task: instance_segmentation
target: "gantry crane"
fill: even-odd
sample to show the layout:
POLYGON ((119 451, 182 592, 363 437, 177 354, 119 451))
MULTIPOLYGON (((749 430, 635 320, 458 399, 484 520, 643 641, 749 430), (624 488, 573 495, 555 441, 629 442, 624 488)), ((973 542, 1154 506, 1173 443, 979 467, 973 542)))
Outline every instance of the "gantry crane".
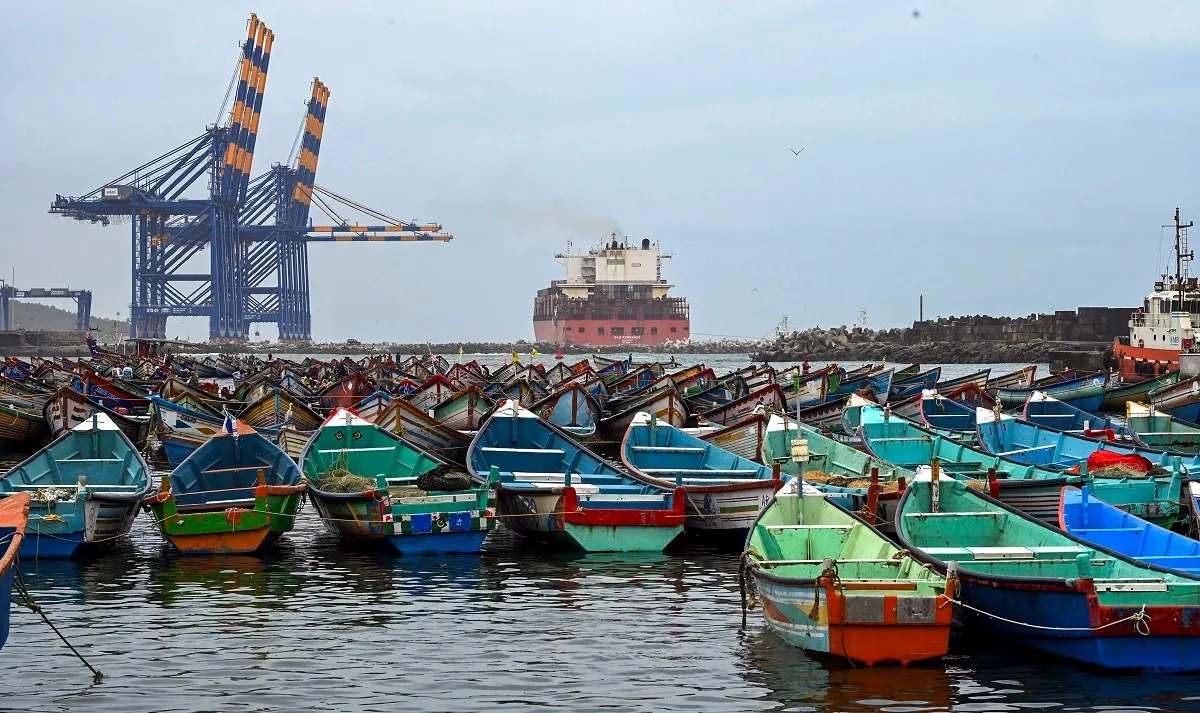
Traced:
MULTIPOLYGON (((49 212, 102 225, 128 220, 132 224, 131 337, 165 338, 168 316, 208 316, 210 341, 246 340, 252 321, 278 321, 281 339, 306 340, 311 335, 306 242, 336 240, 450 240, 438 227, 399 222, 366 228, 345 223, 313 229, 308 223, 308 205, 322 190, 313 183, 329 90, 316 81, 305 118, 304 144, 292 165, 278 166, 252 182, 250 177, 274 34, 252 14, 231 85, 233 103, 226 121, 207 127, 203 134, 80 197, 57 196, 49 212), (208 248, 208 271, 196 271, 197 257, 208 248)), ((351 206, 372 215, 381 215, 350 202, 351 206)))

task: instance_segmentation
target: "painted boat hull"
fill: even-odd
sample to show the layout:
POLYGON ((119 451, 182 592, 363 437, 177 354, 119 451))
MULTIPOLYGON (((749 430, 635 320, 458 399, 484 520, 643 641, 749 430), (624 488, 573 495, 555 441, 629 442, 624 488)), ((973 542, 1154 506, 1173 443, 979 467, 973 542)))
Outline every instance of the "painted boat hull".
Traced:
MULTIPOLYGON (((615 511, 592 510, 577 514, 580 503, 573 487, 566 486, 546 492, 532 493, 522 489, 505 489, 502 485, 497 497, 499 516, 511 531, 538 543, 566 550, 588 552, 661 552, 683 531, 682 524, 673 526, 615 525, 605 524, 606 515, 615 511)), ((679 492, 676 496, 679 510, 678 515, 683 515, 684 496, 679 492)))

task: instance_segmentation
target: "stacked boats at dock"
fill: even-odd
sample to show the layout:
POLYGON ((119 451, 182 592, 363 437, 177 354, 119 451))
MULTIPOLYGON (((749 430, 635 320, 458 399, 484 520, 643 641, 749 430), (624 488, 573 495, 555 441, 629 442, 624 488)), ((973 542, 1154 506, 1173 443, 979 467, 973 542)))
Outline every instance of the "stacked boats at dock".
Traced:
POLYGON ((855 368, 755 365, 720 373, 706 365, 599 358, 487 367, 434 355, 303 361, 250 357, 157 359, 100 352, 82 362, 10 359, 0 375, 0 402, 37 426, 1 445, 34 453, 0 477, 0 534, 27 560, 104 553, 104 544, 124 537, 143 508, 174 552, 213 556, 258 552, 288 536, 307 502, 325 530, 350 545, 383 548, 403 556, 436 557, 477 553, 500 527, 534 547, 594 552, 663 551, 682 536, 744 546, 742 584, 759 594, 767 626, 793 645, 860 663, 914 662, 950 652, 953 621, 994 631, 1014 641, 1095 665, 1152 670, 1194 670, 1200 612, 1200 543, 1190 537, 1198 524, 1200 432, 1187 409, 1200 408, 1200 386, 1185 354, 1180 371, 1129 384, 1102 374, 1065 373, 1039 378, 1033 366, 994 376, 988 368, 949 378, 941 366, 867 364, 855 368))

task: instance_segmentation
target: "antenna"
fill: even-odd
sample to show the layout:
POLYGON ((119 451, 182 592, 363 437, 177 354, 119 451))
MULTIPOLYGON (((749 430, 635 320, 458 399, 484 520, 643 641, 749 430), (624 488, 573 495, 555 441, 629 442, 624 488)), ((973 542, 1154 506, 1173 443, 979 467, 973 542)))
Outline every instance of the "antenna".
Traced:
MULTIPOLYGON (((1181 224, 1179 208, 1177 206, 1174 217, 1176 265, 1175 287, 1181 307, 1183 302, 1183 291, 1188 275, 1188 263, 1194 259, 1194 252, 1188 250, 1187 235, 1187 230, 1194 225, 1193 221, 1181 224)), ((1169 225, 1162 227, 1173 227, 1169 225)))

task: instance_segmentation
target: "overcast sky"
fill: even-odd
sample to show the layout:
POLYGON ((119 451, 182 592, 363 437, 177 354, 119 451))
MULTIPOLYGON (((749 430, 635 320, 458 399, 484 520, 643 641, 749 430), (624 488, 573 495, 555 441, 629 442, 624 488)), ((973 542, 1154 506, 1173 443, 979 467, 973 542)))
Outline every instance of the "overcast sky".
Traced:
MULTIPOLYGON (((314 338, 409 341, 530 338, 533 294, 562 275, 552 253, 596 241, 612 230, 658 240, 676 256, 665 274, 691 302, 694 334, 761 337, 787 313, 793 326, 854 324, 863 308, 872 327, 911 324, 922 292, 928 316, 973 313, 1016 315, 1088 305, 1136 305, 1155 276, 1163 230, 1177 204, 1189 218, 1200 218, 1200 64, 1200 4, 1188 2, 932 2, 908 3, 779 2, 575 2, 249 3, 13 3, 0 27, 0 65, 6 107, 1 114, 0 211, 7 218, 0 273, 15 268, 17 285, 90 287, 99 316, 129 315, 130 229, 77 223, 46 213, 56 193, 80 195, 201 133, 216 117, 252 10, 276 32, 255 158, 255 174, 288 157, 315 74, 332 89, 316 182, 391 214, 441 223, 456 239, 448 244, 340 244, 310 246, 314 338)), ((169 336, 207 337, 207 320, 170 320, 169 336)))

